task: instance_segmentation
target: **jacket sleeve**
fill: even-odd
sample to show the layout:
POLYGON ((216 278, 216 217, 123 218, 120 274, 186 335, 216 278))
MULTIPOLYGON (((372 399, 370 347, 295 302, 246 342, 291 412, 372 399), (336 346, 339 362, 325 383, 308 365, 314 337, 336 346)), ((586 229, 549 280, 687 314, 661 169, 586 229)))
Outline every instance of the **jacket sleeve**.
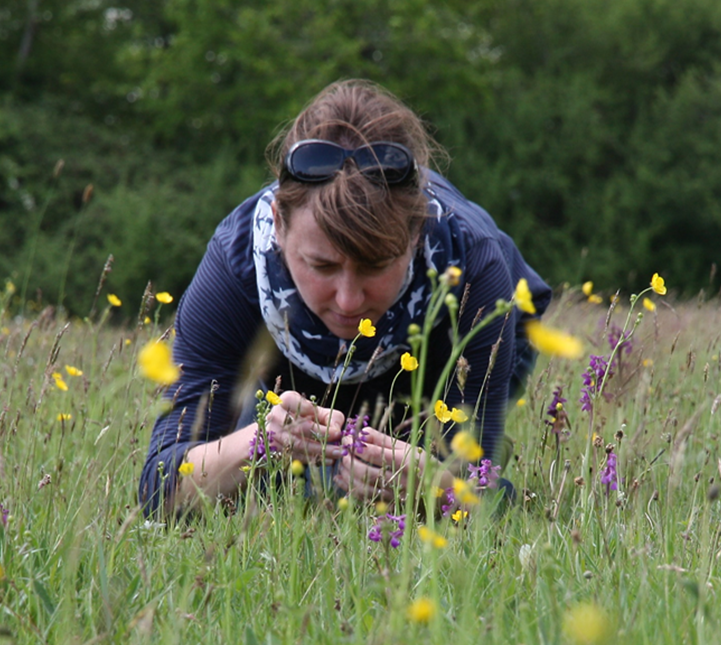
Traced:
POLYGON ((170 404, 170 411, 156 419, 140 481, 139 498, 146 515, 154 515, 175 490, 178 468, 188 450, 198 443, 214 441, 234 430, 233 394, 242 360, 262 321, 257 303, 257 294, 251 255, 249 213, 242 211, 250 205, 243 204, 219 226, 188 289, 181 299, 175 325, 176 335, 173 348, 174 361, 181 367, 181 378, 166 390, 165 398, 170 404))
MULTIPOLYGON (((486 457, 492 458, 503 433, 509 386, 514 365, 515 351, 515 311, 506 316, 494 320, 477 333, 462 353, 468 370, 463 390, 459 386, 458 378, 454 376, 444 399, 449 408, 463 406, 466 411, 476 410, 475 433, 484 450, 486 457)), ((468 295, 459 320, 459 337, 463 338, 472 329, 474 322, 480 321, 489 313, 495 311, 497 299, 509 300, 513 292, 512 278, 497 240, 486 239, 474 246, 473 252, 467 256, 466 281, 468 285, 468 295)), ((440 325, 436 354, 445 362, 451 351, 451 342, 448 327, 440 325)), ((454 426, 446 437, 449 442, 458 427, 454 426)))
MULTIPOLYGON (((475 431, 487 457, 494 458, 503 434, 509 393, 516 394, 535 364, 535 352, 529 345, 525 332, 525 323, 530 316, 513 307, 506 317, 495 320, 477 334, 465 349, 463 354, 469 369, 464 389, 460 390, 456 377, 450 385, 445 400, 449 407, 462 405, 476 411, 475 431)), ((459 334, 461 338, 470 331, 475 320, 495 310, 497 299, 510 300, 520 279, 527 278, 537 312, 534 317, 540 317, 546 309, 551 299, 551 290, 526 262, 510 237, 499 229, 488 213, 478 205, 468 200, 448 181, 434 174, 434 187, 448 210, 460 219, 466 252, 466 269, 463 278, 468 288, 468 298, 459 321, 459 334)), ((440 326, 446 329, 437 334, 436 353, 445 361, 451 350, 451 342, 446 324, 440 326)), ((449 441, 456 428, 450 428, 449 441)))

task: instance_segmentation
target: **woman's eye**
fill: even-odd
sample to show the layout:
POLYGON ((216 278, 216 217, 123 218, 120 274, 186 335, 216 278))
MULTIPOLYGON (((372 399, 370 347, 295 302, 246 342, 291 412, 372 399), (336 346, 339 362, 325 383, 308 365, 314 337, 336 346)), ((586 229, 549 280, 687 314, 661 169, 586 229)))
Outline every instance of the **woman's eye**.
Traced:
POLYGON ((312 268, 316 271, 323 273, 326 273, 332 271, 335 267, 337 265, 329 264, 320 264, 316 265, 312 265, 312 268))
POLYGON ((382 263, 384 264, 373 265, 369 265, 362 268, 362 272, 369 275, 373 275, 382 273, 388 269, 391 263, 382 263))

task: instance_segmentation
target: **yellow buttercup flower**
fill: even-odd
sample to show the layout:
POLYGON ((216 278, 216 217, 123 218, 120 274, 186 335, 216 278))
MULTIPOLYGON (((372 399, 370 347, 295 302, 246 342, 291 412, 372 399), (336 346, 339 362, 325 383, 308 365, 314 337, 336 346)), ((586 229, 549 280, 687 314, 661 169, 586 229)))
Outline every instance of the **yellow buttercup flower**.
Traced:
POLYGON ((59 372, 53 372, 52 376, 55 382, 56 387, 62 391, 68 391, 68 387, 62 376, 59 372))
POLYGON ((482 448, 470 432, 466 431, 462 431, 455 434, 451 442, 451 447, 454 453, 466 461, 476 461, 482 457, 484 453, 482 448))
POLYGON ((305 466, 300 460, 296 459, 291 462, 291 472, 294 476, 298 477, 302 475, 305 471, 305 466))
POLYGON ((376 333, 376 329, 373 325, 370 319, 361 319, 358 326, 358 330, 361 335, 365 337, 374 337, 376 333))
POLYGON ((272 405, 278 405, 282 403, 280 396, 274 392, 269 390, 265 396, 266 400, 272 405))
POLYGON ((427 624, 434 618, 437 613, 437 607, 435 602, 431 599, 427 597, 420 597, 411 603, 407 610, 407 616, 411 621, 416 623, 427 624))
POLYGON ((409 352, 405 352, 400 359, 401 366, 403 370, 408 371, 413 371, 418 368, 419 364, 416 358, 412 356, 409 352))
POLYGON ((424 525, 421 525, 418 530, 419 537, 424 543, 432 545, 434 548, 441 549, 446 547, 448 543, 446 538, 424 525))
POLYGON ((582 292, 585 296, 590 297, 593 292, 593 282, 591 281, 587 281, 583 283, 582 288, 582 292))
POLYGON ((519 398, 516 402, 516 406, 518 407, 522 407, 526 405, 526 399, 522 398, 519 398))
POLYGON ((451 519, 455 522, 458 523, 467 518, 468 514, 468 511, 463 511, 465 510, 458 509, 451 515, 451 519))
POLYGON ((451 420, 456 423, 465 423, 468 419, 468 417, 462 409, 454 408, 451 411, 451 420))
POLYGON ((434 413, 437 419, 442 423, 446 423, 451 420, 453 414, 449 410, 447 406, 443 401, 439 399, 435 404, 434 409, 434 413))
POLYGON ((157 341, 151 341, 142 348, 138 356, 138 364, 142 375, 151 380, 161 385, 169 385, 177 381, 180 375, 180 370, 178 366, 173 363, 171 350, 167 343, 159 340, 157 341))
POLYGON ((449 286, 457 286, 460 282, 460 278, 462 274, 462 270, 458 267, 454 266, 449 266, 446 270, 444 274, 444 279, 449 286))
POLYGON ((603 302, 603 298, 600 295, 596 294, 592 294, 588 296, 588 302, 589 302, 593 304, 600 304, 603 302))
POLYGON ((526 325, 527 336, 532 344, 539 352, 549 355, 572 359, 579 358, 583 353, 583 349, 581 341, 575 337, 559 330, 548 327, 537 321, 529 321, 526 325))
POLYGON ((149 316, 145 316, 143 322, 146 325, 151 323, 152 321, 150 317, 149 316))
POLYGON ((68 421, 72 419, 72 414, 66 413, 60 413, 56 416, 57 421, 63 422, 64 421, 68 421))
POLYGON ((65 370, 69 376, 78 377, 76 376, 81 376, 83 375, 83 371, 75 367, 69 365, 65 365, 65 370))
POLYGON ((655 311, 656 309, 656 304, 650 299, 646 297, 644 297, 643 301, 643 305, 645 309, 651 312, 655 311))
POLYGON ((122 305, 122 301, 114 294, 107 294, 107 299, 110 305, 114 307, 119 307, 122 305))
POLYGON ((611 634, 610 622, 604 611, 593 603, 586 602, 577 605, 566 612, 563 621, 563 633, 573 645, 599 645, 607 642, 611 634))
POLYGON ((159 302, 163 304, 168 304, 172 303, 174 299, 172 295, 167 292, 160 292, 155 295, 155 299, 159 302))
POLYGON ((472 490, 471 486, 466 481, 459 478, 454 478, 453 490, 456 501, 464 505, 473 505, 479 503, 479 498, 472 490))
POLYGON ((533 303, 532 296, 526 278, 521 278, 518 283, 515 290, 514 298, 516 306, 524 312, 531 314, 536 314, 536 309, 533 303))
POLYGON ((185 462, 179 466, 178 471, 181 476, 188 476, 193 474, 195 466, 194 463, 189 462, 185 462))
POLYGON ((665 281, 658 273, 654 273, 651 280, 650 284, 654 292, 660 295, 664 295, 667 293, 667 289, 665 285, 665 281))

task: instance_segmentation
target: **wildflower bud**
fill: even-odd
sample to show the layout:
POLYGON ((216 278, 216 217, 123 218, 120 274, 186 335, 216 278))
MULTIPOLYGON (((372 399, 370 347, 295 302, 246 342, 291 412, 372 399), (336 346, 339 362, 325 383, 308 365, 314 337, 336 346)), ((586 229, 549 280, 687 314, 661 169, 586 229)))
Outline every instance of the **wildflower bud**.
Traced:
POLYGON ((594 448, 599 448, 603 447, 603 438, 597 435, 598 436, 595 436, 593 440, 593 444, 594 448))
POLYGON ((574 480, 575 485, 579 487, 583 487, 585 484, 585 479, 582 477, 576 477, 574 480))
POLYGON ((458 308, 458 301, 455 295, 451 293, 446 295, 444 302, 446 306, 451 310, 455 312, 458 308))
POLYGON ((261 400, 263 400, 265 397, 265 393, 263 390, 259 389, 258 388, 255 395, 256 399, 261 400))
POLYGON ((421 328, 418 324, 414 323, 413 323, 409 325, 408 330, 408 335, 411 336, 415 336, 420 334, 421 332, 421 328))
POLYGON ((655 490, 651 497, 652 501, 658 501, 659 497, 659 493, 658 490, 655 490))
POLYGON ((512 306, 508 301, 501 299, 496 300, 496 311, 499 313, 504 313, 510 310, 512 306))
POLYGON ((721 491, 720 485, 715 485, 710 487, 708 491, 707 496, 708 500, 712 502, 717 500, 721 491))
POLYGON ((457 286, 460 282, 460 277, 462 274, 462 270, 458 267, 452 266, 447 268, 441 278, 442 283, 452 287, 457 286))
POLYGON ((64 159, 59 159, 56 163, 54 167, 53 173, 52 175, 55 179, 59 177, 64 167, 65 163, 64 159))
POLYGON ((523 570, 529 570, 534 567, 533 552, 533 547, 528 544, 523 544, 519 550, 519 559, 523 570))
POLYGON ((593 578, 593 574, 591 571, 587 570, 585 572, 584 570, 583 577, 586 579, 591 579, 593 578))
POLYGON ((606 445, 605 450, 606 454, 609 454, 613 452, 615 446, 613 446, 615 445, 610 443, 606 445))
POLYGON ((83 204, 87 204, 91 199, 93 195, 93 192, 94 188, 92 184, 88 184, 85 188, 83 192, 82 198, 82 202, 83 204))
POLYGON ((438 274, 436 269, 432 268, 431 268, 429 269, 428 269, 426 274, 428 278, 432 279, 436 278, 438 274))
POLYGON ((470 366, 468 360, 464 356, 460 356, 457 360, 456 366, 457 380, 459 390, 462 392, 464 391, 467 380, 468 375, 470 371, 470 366))
POLYGON ((615 434, 615 439, 620 442, 623 438, 624 437, 624 433, 622 429, 619 429, 615 434))

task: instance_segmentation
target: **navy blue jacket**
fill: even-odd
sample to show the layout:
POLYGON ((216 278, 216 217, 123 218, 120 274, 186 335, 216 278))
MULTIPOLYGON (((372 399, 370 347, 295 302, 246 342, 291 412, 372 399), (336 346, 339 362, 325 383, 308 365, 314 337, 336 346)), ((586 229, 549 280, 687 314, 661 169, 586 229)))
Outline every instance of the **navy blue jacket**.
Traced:
MULTIPOLYGON (((198 443, 213 441, 241 427, 252 418, 252 409, 241 410, 235 393, 245 358, 264 323, 260 312, 252 250, 252 219, 256 202, 265 189, 244 202, 219 224, 194 278, 180 302, 175 325, 174 361, 182 366, 182 376, 165 394, 173 402, 172 411, 156 420, 140 482, 140 501, 148 515, 158 509, 162 496, 167 496, 176 482, 177 470, 187 450, 198 443), (158 470, 161 461, 164 479, 158 470)), ((469 330, 478 311, 494 311, 497 299, 510 300, 520 278, 527 278, 538 316, 543 313, 551 300, 551 290, 525 262, 510 237, 501 231, 485 210, 465 198, 453 185, 435 173, 429 173, 432 191, 447 212, 454 211, 460 223, 466 250, 466 269, 461 279, 470 284, 469 297, 460 320, 461 337, 469 330)), ((473 406, 482 390, 477 431, 486 455, 492 455, 502 434, 508 397, 522 385, 536 358, 526 339, 522 324, 527 315, 514 308, 507 320, 499 319, 480 332, 463 352, 471 368, 463 394, 454 382, 445 398, 449 408, 465 402, 473 406), (487 384, 482 388, 487 373, 491 347, 501 339, 487 384)), ((379 396, 387 398, 395 371, 386 374, 360 385, 341 385, 335 407, 350 417, 365 403, 373 410, 379 396)), ((271 385, 279 375, 283 387, 322 399, 327 386, 293 368, 280 356, 268 375, 271 385)), ((427 371, 426 390, 429 397, 451 351, 450 318, 435 327, 430 345, 432 352, 427 371)), ((409 375, 404 373, 394 387, 394 400, 409 390, 409 375)))

